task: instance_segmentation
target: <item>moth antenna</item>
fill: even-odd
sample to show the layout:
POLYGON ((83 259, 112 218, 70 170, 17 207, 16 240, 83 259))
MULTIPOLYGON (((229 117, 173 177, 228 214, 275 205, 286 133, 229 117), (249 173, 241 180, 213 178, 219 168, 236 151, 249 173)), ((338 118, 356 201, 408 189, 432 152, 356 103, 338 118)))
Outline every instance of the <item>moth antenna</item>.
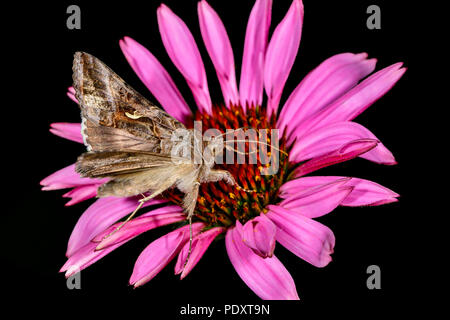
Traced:
POLYGON ((254 142, 259 144, 263 144, 264 145, 269 146, 274 149, 288 156, 288 153, 280 149, 265 142, 254 140, 230 140, 225 142, 254 142))
POLYGON ((231 150, 239 154, 245 155, 249 155, 257 152, 255 151, 257 150, 250 152, 243 152, 234 148, 229 146, 225 146, 226 149, 231 150))

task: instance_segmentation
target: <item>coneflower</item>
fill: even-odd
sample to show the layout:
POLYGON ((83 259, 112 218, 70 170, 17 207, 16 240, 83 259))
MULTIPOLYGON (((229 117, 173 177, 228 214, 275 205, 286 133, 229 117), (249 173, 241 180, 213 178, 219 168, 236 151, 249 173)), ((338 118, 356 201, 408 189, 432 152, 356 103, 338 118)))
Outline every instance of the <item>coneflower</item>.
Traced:
MULTIPOLYGON (((152 242, 139 256, 130 279, 130 285, 139 286, 150 280, 176 256, 175 273, 185 277, 196 265, 212 241, 220 234, 225 234, 225 243, 230 260, 242 280, 262 299, 298 299, 294 280, 274 253, 276 242, 316 267, 324 267, 330 262, 335 242, 333 231, 313 219, 329 213, 338 206, 355 206, 378 205, 397 201, 398 194, 371 181, 350 177, 309 175, 318 169, 358 157, 382 164, 392 165, 397 163, 390 151, 367 129, 352 120, 388 91, 406 71, 399 62, 366 77, 375 70, 376 59, 367 59, 367 54, 343 53, 330 57, 309 73, 293 91, 279 113, 280 97, 299 48, 303 18, 302 0, 294 0, 289 10, 268 41, 272 1, 257 0, 251 12, 247 27, 239 87, 236 81, 233 51, 224 26, 218 15, 207 2, 202 0, 198 5, 201 34, 216 71, 224 98, 223 102, 213 103, 210 97, 204 65, 194 38, 184 22, 165 5, 159 7, 157 14, 160 33, 168 55, 186 80, 198 106, 197 112, 193 114, 165 69, 147 49, 128 36, 120 41, 120 46, 132 68, 165 110, 188 127, 192 127, 194 120, 202 121, 203 128, 232 129, 251 127, 257 129, 279 129, 279 170, 273 175, 260 175, 261 164, 222 164, 242 187, 256 191, 250 193, 222 182, 202 184, 198 199, 193 226, 192 252, 186 264, 189 248, 189 226, 185 225, 152 242), (267 94, 267 103, 263 105, 263 92, 267 94)), ((161 197, 146 203, 146 207, 163 203, 167 206, 151 210, 131 220, 116 232, 119 221, 135 209, 138 198, 104 198, 96 200, 81 216, 71 235, 66 255, 68 259, 61 270, 68 276, 87 267, 126 242, 147 230, 185 220, 185 215, 180 206, 181 194, 174 190, 168 190, 161 197)), ((80 178, 71 165, 42 180, 43 190, 74 188, 63 196, 71 198, 67 206, 96 196, 96 189, 107 180, 80 178)), ((80 124, 54 123, 50 132, 81 143, 80 124)), ((75 101, 73 89, 67 94, 75 101)))

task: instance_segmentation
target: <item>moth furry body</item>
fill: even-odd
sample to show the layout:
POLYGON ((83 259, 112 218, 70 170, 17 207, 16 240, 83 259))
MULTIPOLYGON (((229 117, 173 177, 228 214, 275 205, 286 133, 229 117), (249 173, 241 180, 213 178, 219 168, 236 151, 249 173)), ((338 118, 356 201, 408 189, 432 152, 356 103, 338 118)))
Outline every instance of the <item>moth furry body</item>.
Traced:
MULTIPOLYGON (((186 129, 184 125, 150 102, 138 93, 101 61, 89 54, 77 51, 74 56, 73 69, 73 86, 81 111, 83 139, 88 151, 77 159, 76 170, 82 177, 98 178, 109 177, 109 181, 98 188, 97 197, 117 196, 122 198, 150 192, 150 196, 144 199, 153 198, 168 189, 176 187, 185 194, 182 205, 189 219, 193 215, 201 183, 224 180, 233 186, 236 182, 231 174, 224 170, 214 170, 214 152, 205 158, 202 150, 197 150, 193 143, 190 147, 192 151, 202 154, 200 163, 195 163, 191 158, 178 153, 173 155, 174 142, 172 138, 177 130, 182 129, 190 135, 189 142, 194 135, 194 131, 186 129)), ((213 139, 210 143, 214 151, 221 141, 213 139)))

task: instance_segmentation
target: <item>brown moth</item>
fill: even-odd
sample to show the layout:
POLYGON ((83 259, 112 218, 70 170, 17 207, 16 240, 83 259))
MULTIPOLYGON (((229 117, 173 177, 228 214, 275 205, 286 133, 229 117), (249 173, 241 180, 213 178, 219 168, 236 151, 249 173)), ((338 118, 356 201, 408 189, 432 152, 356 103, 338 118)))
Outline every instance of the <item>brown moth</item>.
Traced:
MULTIPOLYGON (((122 225, 132 217, 145 202, 159 195, 167 189, 176 187, 185 194, 182 206, 191 224, 201 183, 223 180, 232 185, 237 184, 229 171, 211 169, 214 165, 214 151, 207 157, 203 157, 203 146, 196 146, 193 142, 189 147, 197 154, 202 154, 200 162, 196 162, 179 152, 174 152, 175 144, 172 138, 180 128, 190 136, 188 140, 196 134, 193 129, 187 130, 184 125, 150 102, 132 88, 100 60, 85 52, 76 52, 74 56, 73 69, 73 86, 81 109, 82 127, 81 132, 88 151, 77 159, 76 170, 82 177, 98 178, 109 177, 109 181, 98 188, 97 197, 115 196, 120 197, 133 196, 149 192, 150 194, 140 200, 137 208, 122 225)), ((223 141, 218 139, 210 142, 208 146, 215 150, 223 141)))

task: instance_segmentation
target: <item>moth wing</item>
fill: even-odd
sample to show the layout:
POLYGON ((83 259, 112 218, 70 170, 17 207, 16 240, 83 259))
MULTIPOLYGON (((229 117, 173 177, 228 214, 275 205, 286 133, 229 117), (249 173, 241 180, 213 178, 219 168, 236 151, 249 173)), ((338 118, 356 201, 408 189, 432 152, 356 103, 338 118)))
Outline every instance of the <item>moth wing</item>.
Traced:
POLYGON ((148 170, 152 168, 157 168, 166 166, 170 167, 178 165, 192 165, 191 161, 184 158, 163 154, 148 152, 140 152, 132 150, 126 150, 122 151, 89 152, 82 154, 77 160, 76 167, 76 171, 82 177, 98 178, 103 177, 113 177, 128 174, 137 173, 148 170))
POLYGON ((82 124, 82 134, 88 151, 110 151, 128 149, 144 151, 169 153, 170 149, 169 143, 173 131, 179 128, 185 129, 184 125, 150 102, 137 92, 100 60, 89 54, 82 52, 75 52, 73 66, 73 86, 75 90, 75 95, 81 108, 82 124))
POLYGON ((145 193, 149 191, 152 193, 160 193, 170 188, 175 187, 179 179, 183 179, 184 174, 192 170, 192 165, 173 165, 171 166, 165 166, 153 167, 138 173, 132 173, 119 176, 113 180, 106 183, 99 187, 97 193, 98 197, 116 196, 117 197, 127 197, 145 193))
POLYGON ((148 192, 159 194, 170 188, 177 186, 177 182, 185 178, 185 176, 194 170, 193 165, 188 163, 180 165, 176 165, 172 163, 169 165, 151 167, 143 171, 119 175, 112 180, 100 186, 97 192, 98 197, 116 196, 117 197, 127 197, 145 193, 148 192))
POLYGON ((127 197, 136 195, 150 191, 156 191, 161 192, 174 186, 181 180, 195 172, 194 164, 184 158, 175 158, 170 156, 147 152, 136 152, 132 151, 124 152, 116 152, 91 152, 81 155, 77 161, 76 170, 81 176, 90 177, 112 177, 112 180, 100 186, 97 192, 98 197, 114 196, 121 197, 127 197))

